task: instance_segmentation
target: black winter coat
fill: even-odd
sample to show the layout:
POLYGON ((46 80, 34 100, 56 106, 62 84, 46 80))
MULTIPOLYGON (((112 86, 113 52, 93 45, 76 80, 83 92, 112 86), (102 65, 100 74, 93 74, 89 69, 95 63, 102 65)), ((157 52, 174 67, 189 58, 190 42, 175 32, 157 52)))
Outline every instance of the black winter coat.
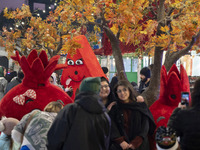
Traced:
MULTIPOLYGON (((143 138, 143 142, 142 145, 136 150, 148 150, 149 148, 148 138, 148 134, 151 135, 154 133, 156 126, 154 122, 153 117, 151 113, 145 103, 131 102, 133 103, 124 103, 118 102, 116 106, 115 104, 110 111, 109 114, 111 118, 112 122, 111 135, 111 141, 113 141, 118 138, 123 136, 125 137, 127 142, 130 143, 136 136, 140 136, 143 138), (130 118, 129 133, 127 134, 124 127, 124 122, 123 113, 122 113, 124 109, 126 110, 130 110, 131 112, 130 118)), ((114 146, 119 148, 115 148, 114 149, 112 144, 110 149, 122 150, 120 146, 114 146)))
POLYGON ((180 108, 176 108, 172 114, 168 122, 168 126, 172 128, 176 131, 177 136, 180 136, 180 144, 181 150, 200 150, 200 106, 196 106, 189 109, 181 110, 180 108))
POLYGON ((73 104, 69 104, 62 109, 58 114, 48 133, 48 142, 47 146, 48 150, 108 150, 110 135, 111 126, 111 122, 109 117, 103 104, 99 103, 99 96, 95 94, 91 93, 81 93, 75 98, 75 102, 73 104))

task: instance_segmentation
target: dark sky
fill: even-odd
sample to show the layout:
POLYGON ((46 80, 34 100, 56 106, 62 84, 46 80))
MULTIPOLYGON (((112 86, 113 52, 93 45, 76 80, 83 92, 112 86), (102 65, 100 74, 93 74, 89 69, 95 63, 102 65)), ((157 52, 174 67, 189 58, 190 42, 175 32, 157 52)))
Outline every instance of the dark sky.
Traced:
MULTIPOLYGON (((0 0, 0 12, 3 11, 4 8, 6 7, 16 9, 18 6, 20 8, 21 7, 23 3, 28 5, 28 0, 0 0)), ((37 8, 44 9, 44 5, 40 4, 34 4, 34 8, 37 8)))
POLYGON ((23 6, 21 5, 27 1, 25 0, 0 0, 0 12, 3 11, 4 8, 6 7, 15 9, 15 8, 23 6))

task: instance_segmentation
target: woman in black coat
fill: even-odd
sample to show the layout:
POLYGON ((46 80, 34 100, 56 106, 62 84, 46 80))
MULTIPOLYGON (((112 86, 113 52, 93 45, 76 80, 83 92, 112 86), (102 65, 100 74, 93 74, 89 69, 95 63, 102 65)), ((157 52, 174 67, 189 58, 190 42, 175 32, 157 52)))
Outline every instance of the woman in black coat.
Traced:
POLYGON ((200 150, 200 106, 200 77, 195 83, 193 91, 191 97, 191 107, 190 105, 187 109, 186 106, 180 103, 179 104, 178 108, 175 109, 172 114, 168 122, 168 126, 176 131, 176 135, 180 137, 180 141, 179 142, 181 149, 182 150, 200 150))
POLYGON ((118 82, 114 89, 114 92, 116 96, 117 100, 117 104, 112 107, 109 113, 110 116, 112 121, 111 134, 111 143, 110 150, 134 149, 135 150, 148 150, 149 148, 148 138, 148 134, 153 134, 153 133, 155 129, 155 124, 152 115, 149 110, 147 106, 144 102, 140 103, 136 102, 136 97, 137 93, 134 91, 133 87, 130 82, 129 82, 125 80, 118 82))

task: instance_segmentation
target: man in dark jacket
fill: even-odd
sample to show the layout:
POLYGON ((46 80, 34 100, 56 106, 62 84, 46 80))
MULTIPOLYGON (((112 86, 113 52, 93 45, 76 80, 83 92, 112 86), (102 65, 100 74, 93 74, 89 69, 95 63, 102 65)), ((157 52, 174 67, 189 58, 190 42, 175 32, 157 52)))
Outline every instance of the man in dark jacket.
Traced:
POLYGON ((22 82, 22 80, 24 77, 24 75, 22 71, 20 70, 22 69, 20 69, 17 74, 17 77, 13 79, 8 83, 4 94, 5 94, 14 87, 22 82))
POLYGON ((84 79, 81 84, 79 88, 79 93, 75 99, 75 102, 66 106, 60 111, 50 129, 47 136, 48 140, 47 146, 48 150, 108 150, 110 135, 111 122, 109 117, 103 104, 99 101, 100 97, 99 98, 100 84, 100 78, 89 77, 84 79))
POLYGON ((140 74, 140 79, 141 79, 139 87, 139 93, 141 93, 149 86, 150 82, 151 73, 149 68, 147 67, 145 67, 141 69, 140 74))

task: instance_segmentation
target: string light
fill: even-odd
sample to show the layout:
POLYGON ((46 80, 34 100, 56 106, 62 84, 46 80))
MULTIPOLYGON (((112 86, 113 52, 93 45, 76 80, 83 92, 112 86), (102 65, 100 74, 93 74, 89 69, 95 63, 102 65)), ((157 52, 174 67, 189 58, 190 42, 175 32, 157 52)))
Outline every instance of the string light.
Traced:
POLYGON ((43 14, 44 13, 47 11, 43 10, 43 14))
POLYGON ((57 6, 57 3, 54 3, 54 6, 57 6))
POLYGON ((19 26, 20 25, 16 25, 17 29, 19 26))
POLYGON ((48 8, 51 9, 51 7, 48 8))
POLYGON ((22 22, 22 25, 24 25, 24 22, 22 22))
POLYGON ((10 30, 13 30, 12 26, 11 28, 10 26, 10 30))
POLYGON ((40 16, 39 12, 37 15, 38 16, 40 16))

